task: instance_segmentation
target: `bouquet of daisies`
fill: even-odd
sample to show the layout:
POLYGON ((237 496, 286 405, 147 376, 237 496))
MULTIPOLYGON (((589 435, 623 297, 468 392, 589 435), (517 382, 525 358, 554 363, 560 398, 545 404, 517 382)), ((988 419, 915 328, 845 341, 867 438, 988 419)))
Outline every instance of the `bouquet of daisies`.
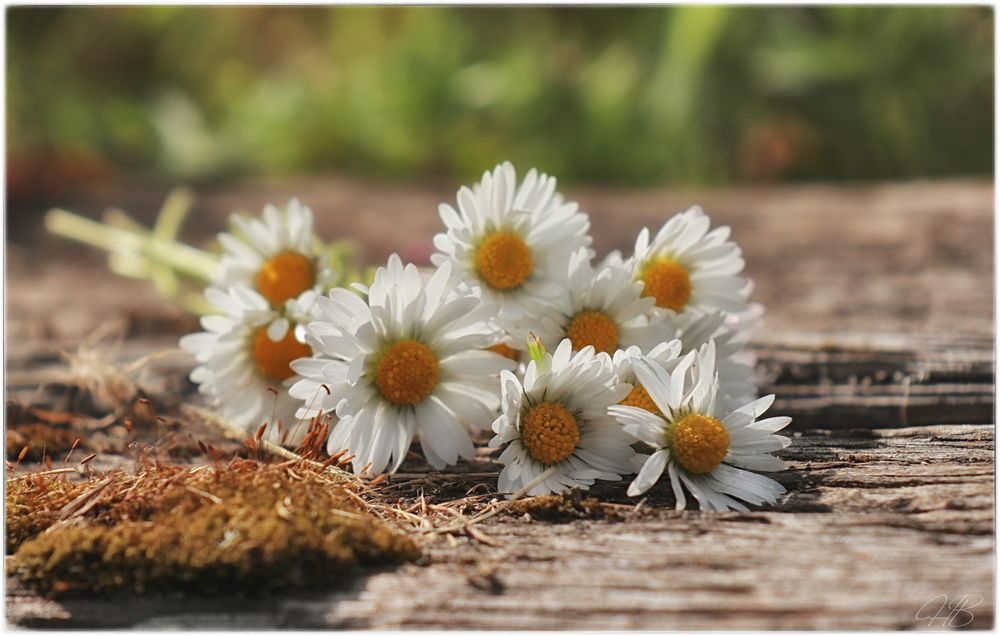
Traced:
POLYGON ((180 345, 198 360, 191 378, 227 419, 276 443, 295 443, 317 417, 329 424, 328 453, 346 452, 356 473, 396 472, 416 439, 427 463, 438 470, 474 455, 474 434, 491 427, 500 464, 499 492, 535 495, 590 487, 597 480, 630 480, 628 495, 640 496, 662 479, 671 485, 679 510, 693 497, 701 509, 721 511, 774 502, 785 489, 760 473, 785 468, 773 453, 789 445, 789 438, 776 434, 790 423, 790 417, 763 417, 775 396, 757 398, 751 358, 743 345, 762 309, 749 301, 751 285, 740 275, 745 263, 727 227, 712 228, 710 219, 698 206, 672 217, 655 233, 642 229, 629 258, 616 252, 596 261, 588 216, 556 190, 556 178, 531 170, 519 182, 512 165, 505 163, 484 174, 479 184, 458 190, 456 203, 439 206, 444 231, 434 237, 433 270, 422 270, 394 255, 364 281, 351 283, 329 262, 327 247, 314 235, 312 211, 293 199, 283 211, 268 205, 259 221, 233 216, 233 232, 218 236, 224 251, 204 296, 216 311, 202 319, 203 332, 184 336, 180 345))

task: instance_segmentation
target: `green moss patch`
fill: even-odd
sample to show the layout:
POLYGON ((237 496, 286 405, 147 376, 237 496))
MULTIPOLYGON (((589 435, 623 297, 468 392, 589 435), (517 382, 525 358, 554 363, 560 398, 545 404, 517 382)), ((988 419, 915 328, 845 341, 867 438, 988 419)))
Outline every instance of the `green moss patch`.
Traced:
POLYGON ((45 530, 58 521, 60 510, 75 499, 86 490, 87 484, 58 479, 48 475, 29 475, 7 481, 5 498, 6 510, 6 553, 11 554, 25 541, 45 530))
POLYGON ((190 593, 264 592, 301 587, 334 587, 351 577, 362 566, 399 563, 420 558, 420 548, 407 536, 392 529, 368 511, 353 482, 309 461, 266 464, 249 460, 237 460, 224 464, 191 469, 150 465, 136 475, 119 472, 94 477, 85 484, 71 484, 55 476, 40 475, 8 481, 8 550, 16 549, 11 570, 26 583, 48 592, 84 592, 178 590, 190 593))

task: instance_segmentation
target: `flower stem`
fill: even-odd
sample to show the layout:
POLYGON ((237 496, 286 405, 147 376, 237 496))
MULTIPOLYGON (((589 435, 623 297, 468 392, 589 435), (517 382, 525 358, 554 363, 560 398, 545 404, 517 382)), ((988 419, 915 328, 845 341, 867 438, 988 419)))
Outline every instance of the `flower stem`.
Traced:
POLYGON ((164 266, 205 282, 210 281, 218 261, 217 257, 205 251, 168 239, 92 220, 62 209, 52 209, 45 215, 45 226, 50 232, 126 257, 142 257, 151 263, 164 266))

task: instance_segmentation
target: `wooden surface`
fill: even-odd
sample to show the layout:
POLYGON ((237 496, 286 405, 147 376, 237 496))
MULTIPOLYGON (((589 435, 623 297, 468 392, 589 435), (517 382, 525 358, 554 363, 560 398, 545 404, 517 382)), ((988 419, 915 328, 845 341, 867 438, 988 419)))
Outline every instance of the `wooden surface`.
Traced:
MULTIPOLYGON (((953 601, 981 597, 968 626, 987 628, 993 624, 994 517, 993 398, 993 188, 991 182, 949 181, 885 185, 747 188, 724 191, 615 191, 567 187, 592 217, 596 248, 629 250, 636 231, 698 201, 717 223, 731 224, 768 315, 753 342, 762 390, 778 394, 774 413, 793 415, 794 443, 784 454, 792 467, 777 477, 790 491, 775 507, 744 515, 670 511, 668 491, 657 487, 637 510, 620 483, 592 491, 619 513, 553 521, 504 513, 479 526, 489 541, 441 540, 430 548, 425 563, 365 576, 344 592, 299 594, 277 599, 40 599, 8 579, 7 619, 16 625, 42 627, 283 627, 585 629, 923 628, 943 626, 916 618, 924 604, 943 594, 953 601)), ((7 395, 27 404, 47 396, 42 383, 65 368, 55 349, 71 350, 101 325, 115 324, 127 335, 114 356, 124 362, 170 347, 193 323, 140 283, 117 279, 94 253, 43 235, 39 213, 51 203, 94 215, 113 203, 148 221, 166 190, 161 187, 107 186, 32 205, 12 201, 9 223, 7 302, 7 395)), ((297 195, 314 208, 324 237, 353 236, 362 242, 365 261, 378 264, 393 250, 414 261, 426 260, 431 235, 437 230, 436 202, 453 198, 454 184, 410 187, 336 180, 302 180, 201 189, 187 238, 199 242, 223 227, 229 209, 258 210, 262 202, 297 195)), ((178 354, 155 362, 139 380, 143 387, 188 398, 190 360, 178 354)), ((454 485, 428 494, 441 500, 496 479, 477 475, 497 471, 487 452, 443 479, 454 485)), ((946 626, 959 627, 968 616, 960 613, 946 626)))

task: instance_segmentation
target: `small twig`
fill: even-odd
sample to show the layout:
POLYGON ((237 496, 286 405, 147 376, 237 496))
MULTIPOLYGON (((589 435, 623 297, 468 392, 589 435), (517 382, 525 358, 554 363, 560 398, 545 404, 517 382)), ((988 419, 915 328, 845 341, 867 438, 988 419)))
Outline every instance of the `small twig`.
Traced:
POLYGON ((196 495, 200 496, 216 504, 221 504, 225 502, 222 499, 212 494, 198 488, 189 485, 185 485, 185 489, 191 492, 196 495))
POLYGON ((122 493, 123 499, 127 499, 131 497, 132 494, 138 486, 144 479, 147 473, 142 473, 135 480, 129 488, 122 493))
POLYGON ((184 353, 182 349, 175 347, 166 349, 155 351, 145 355, 125 366, 122 371, 127 374, 139 369, 149 363, 153 361, 167 357, 172 355, 184 353))
POLYGON ((482 543, 494 547, 501 547, 505 544, 497 540, 490 537, 482 531, 477 528, 473 525, 470 524, 465 526, 464 530, 469 536, 469 537, 482 543))
POLYGON ((114 478, 108 477, 67 504, 59 511, 59 519, 63 520, 73 516, 79 516, 84 514, 94 506, 103 492, 112 482, 114 478))
POLYGON ((366 516, 362 515, 332 508, 328 511, 331 515, 332 514, 354 519, 364 519, 366 516))
POLYGON ((32 473, 29 473, 12 477, 7 482, 15 481, 38 476, 43 476, 59 474, 74 473, 78 472, 77 468, 65 467, 67 468, 62 468, 32 473))
POLYGON ((392 508, 393 512, 403 516, 417 523, 421 522, 422 518, 406 510, 398 508, 392 508))
POLYGON ((369 508, 371 504, 349 489, 344 489, 344 493, 350 497, 355 500, 364 507, 369 508))
POLYGON ((310 461, 306 460, 296 453, 270 441, 262 439, 260 442, 261 448, 276 456, 289 460, 296 461, 310 461))

